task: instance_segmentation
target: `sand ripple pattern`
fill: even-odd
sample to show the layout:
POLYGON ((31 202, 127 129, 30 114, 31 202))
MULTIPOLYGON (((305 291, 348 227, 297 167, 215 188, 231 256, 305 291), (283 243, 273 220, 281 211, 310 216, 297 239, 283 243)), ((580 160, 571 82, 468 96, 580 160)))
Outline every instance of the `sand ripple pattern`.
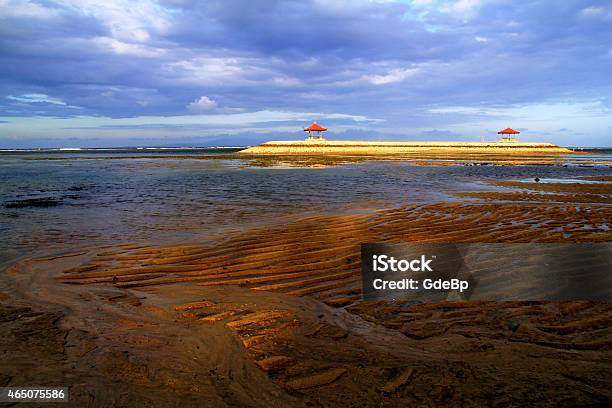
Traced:
POLYGON ((176 291, 186 287, 205 291, 226 285, 241 286, 246 293, 282 293, 314 307, 307 310, 287 303, 250 305, 236 302, 218 303, 205 296, 172 306, 179 319, 213 328, 222 327, 232 332, 249 358, 272 381, 290 394, 321 405, 416 406, 509 406, 554 405, 555 401, 566 401, 568 405, 610 405, 610 349, 612 345, 612 314, 609 303, 585 302, 446 302, 415 305, 392 302, 361 302, 359 244, 366 242, 472 243, 519 242, 610 242, 612 233, 608 227, 612 208, 593 201, 584 204, 565 193, 568 202, 546 199, 545 194, 523 203, 515 197, 488 195, 485 202, 414 205, 367 214, 302 218, 286 224, 254 229, 205 245, 162 246, 146 245, 115 246, 95 251, 82 264, 65 271, 58 279, 70 285, 110 284, 121 290, 175 284, 176 291))
POLYGON ((59 279, 68 284, 110 283, 122 288, 134 288, 146 286, 190 282, 200 286, 233 285, 246 286, 255 291, 273 291, 295 296, 311 296, 333 306, 347 306, 361 299, 359 245, 364 242, 409 242, 432 243, 457 242, 606 242, 611 240, 612 234, 606 224, 611 218, 612 208, 580 205, 498 204, 445 204, 416 205, 364 215, 313 217, 285 225, 257 229, 228 238, 212 245, 197 245, 164 247, 150 246, 125 246, 97 252, 84 264, 66 271, 59 279))

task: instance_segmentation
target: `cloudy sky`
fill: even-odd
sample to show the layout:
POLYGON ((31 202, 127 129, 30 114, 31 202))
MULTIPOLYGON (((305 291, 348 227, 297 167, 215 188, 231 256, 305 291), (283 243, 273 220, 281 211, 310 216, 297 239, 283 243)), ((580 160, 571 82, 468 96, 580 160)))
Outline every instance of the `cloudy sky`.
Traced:
POLYGON ((606 1, 426 0, 125 0, 0 0, 0 148, 163 145, 248 145, 271 139, 302 139, 301 128, 315 120, 330 128, 329 137, 347 139, 465 140, 495 140, 497 130, 510 126, 522 130, 522 140, 549 141, 568 146, 611 146, 612 136, 612 4, 606 1))

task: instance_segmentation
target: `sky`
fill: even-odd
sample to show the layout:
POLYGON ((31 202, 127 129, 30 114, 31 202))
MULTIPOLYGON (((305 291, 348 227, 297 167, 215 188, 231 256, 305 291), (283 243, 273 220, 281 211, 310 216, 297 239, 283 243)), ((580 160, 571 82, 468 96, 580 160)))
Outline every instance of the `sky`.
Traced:
POLYGON ((329 128, 327 137, 338 139, 494 141, 502 128, 512 127, 521 131, 521 140, 550 142, 565 146, 612 146, 612 3, 608 1, 424 0, 139 0, 0 0, 0 148, 73 147, 252 145, 268 140, 291 140, 304 138, 302 128, 315 121, 329 128))

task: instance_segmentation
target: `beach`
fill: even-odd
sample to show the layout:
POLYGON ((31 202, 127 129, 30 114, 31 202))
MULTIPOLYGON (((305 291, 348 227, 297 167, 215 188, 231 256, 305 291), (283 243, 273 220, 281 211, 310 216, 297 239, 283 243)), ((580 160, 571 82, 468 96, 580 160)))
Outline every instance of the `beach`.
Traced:
POLYGON ((510 164, 514 157, 480 166, 465 158, 460 162, 374 160, 334 163, 319 168, 278 165, 244 167, 244 159, 230 158, 208 159, 162 158, 92 159, 84 155, 56 160, 10 162, 16 176, 11 181, 23 191, 22 170, 53 171, 76 182, 67 185, 62 177, 46 181, 46 192, 10 198, 2 211, 4 230, 19 230, 21 239, 11 236, 5 244, 4 270, 0 282, 0 318, 4 335, 0 348, 4 359, 1 383, 62 385, 70 380, 72 406, 399 406, 597 406, 611 403, 611 304, 588 301, 452 301, 416 304, 388 301, 363 302, 360 272, 360 243, 610 243, 612 175, 609 165, 562 162, 510 164), (123 223, 132 226, 118 232, 107 211, 124 213, 123 223), (116 187, 127 173, 143 188, 131 194, 132 184, 116 187), (33 198, 55 200, 55 207, 27 206, 33 198), (88 242, 70 223, 83 224, 87 219, 88 242), (72 238, 50 219, 52 214, 73 232, 72 238), (95 179, 85 170, 97 174, 104 168, 106 176, 95 179), (26 219, 44 223, 37 230, 26 219), (158 191, 147 191, 147 185, 158 185, 158 191))
POLYGON ((156 1, 0 0, 0 407, 134 408, 233 407, 264 408, 456 408, 612 408, 612 47, 612 3, 591 1, 368 0, 354 1, 156 1))

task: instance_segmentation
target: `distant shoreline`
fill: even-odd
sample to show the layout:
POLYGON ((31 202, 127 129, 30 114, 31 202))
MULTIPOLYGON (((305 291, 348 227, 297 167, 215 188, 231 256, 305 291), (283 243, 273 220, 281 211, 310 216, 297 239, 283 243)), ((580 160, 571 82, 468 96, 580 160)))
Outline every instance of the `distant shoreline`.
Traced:
MULTIPOLYGON (((162 147, 154 146, 142 146, 132 147, 128 146, 108 147, 43 147, 21 148, 0 148, 0 154, 23 153, 75 153, 132 151, 136 152, 153 151, 191 151, 195 152, 205 150, 216 150, 220 151, 235 150, 244 150, 254 148, 262 145, 250 146, 246 145, 244 146, 167 146, 162 147)), ((581 153, 585 152, 594 153, 602 153, 612 152, 612 147, 600 147, 569 146, 567 147, 561 147, 569 150, 573 153, 581 153)), ((455 142, 434 142, 441 143, 454 144, 455 142)), ((417 142, 410 142, 394 142, 397 143, 419 143, 417 142)), ((298 141, 285 141, 284 143, 288 142, 293 143, 298 141)), ((458 143, 470 143, 468 142, 456 142, 458 143)), ((484 142, 490 144, 495 142, 484 142)), ((481 142, 472 142, 475 143, 483 143, 481 142)))

